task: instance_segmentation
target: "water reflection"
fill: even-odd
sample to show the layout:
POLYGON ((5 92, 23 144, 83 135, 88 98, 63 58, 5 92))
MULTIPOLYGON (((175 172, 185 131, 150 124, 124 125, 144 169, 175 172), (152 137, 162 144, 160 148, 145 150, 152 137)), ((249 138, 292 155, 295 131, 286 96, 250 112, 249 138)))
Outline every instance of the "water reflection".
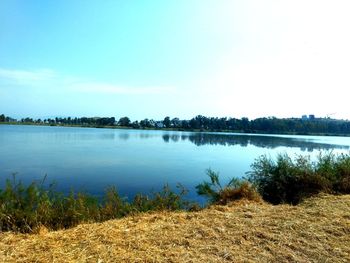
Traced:
POLYGON ((130 135, 129 133, 120 133, 119 135, 119 139, 123 140, 124 141, 125 141, 129 139, 130 135))
POLYGON ((268 136, 260 135, 249 135, 227 134, 196 133, 190 134, 163 134, 162 139, 163 137, 164 142, 169 143, 170 141, 174 142, 178 142, 180 139, 189 141, 198 146, 209 145, 214 145, 231 146, 238 145, 242 147, 247 147, 248 145, 252 145, 257 147, 264 148, 274 149, 278 147, 295 147, 299 148, 303 151, 311 152, 315 150, 322 150, 341 149, 345 150, 350 149, 350 146, 346 145, 341 145, 326 143, 318 142, 314 140, 310 139, 291 137, 268 136))
MULTIPOLYGON (((52 139, 56 142, 68 141, 73 142, 79 141, 104 140, 114 140, 115 138, 115 133, 77 133, 59 132, 58 132, 50 134, 51 133, 42 133, 42 137, 47 137, 44 139, 48 139, 48 140, 52 139)), ((29 140, 30 138, 35 139, 39 136, 38 135, 34 133, 29 133, 25 135, 29 140)))
MULTIPOLYGON (((168 134, 164 134, 162 137, 164 141, 164 142, 169 143, 170 139, 170 135, 168 134)), ((176 142, 175 140, 174 142, 176 142)))
POLYGON ((169 143, 171 139, 172 142, 177 142, 181 139, 180 138, 183 140, 185 140, 188 138, 182 137, 184 135, 179 136, 181 135, 175 134, 163 134, 162 137, 164 141, 164 142, 169 143))
POLYGON ((72 188, 77 190, 82 189, 90 193, 101 194, 108 186, 115 185, 123 196, 131 197, 137 192, 147 194, 152 190, 160 190, 163 185, 168 183, 174 187, 179 182, 185 185, 190 191, 189 198, 197 198, 195 187, 200 181, 207 180, 206 169, 210 167, 220 172, 223 178, 228 180, 233 176, 243 176, 250 168, 251 163, 259 156, 266 153, 274 155, 282 150, 278 147, 288 148, 289 153, 299 153, 306 151, 317 153, 317 150, 325 150, 350 151, 350 138, 341 137, 258 135, 223 133, 200 133, 167 131, 76 128, 9 125, 0 125, 0 189, 4 186, 5 178, 13 172, 17 172, 28 182, 41 178, 47 173, 49 177, 48 181, 55 181, 63 192, 69 192, 72 188))

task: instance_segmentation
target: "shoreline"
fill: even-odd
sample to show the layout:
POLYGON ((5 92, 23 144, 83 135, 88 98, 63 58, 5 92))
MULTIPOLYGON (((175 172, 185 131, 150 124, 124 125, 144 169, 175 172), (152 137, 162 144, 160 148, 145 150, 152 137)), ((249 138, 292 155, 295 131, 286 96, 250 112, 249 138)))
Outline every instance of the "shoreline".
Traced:
POLYGON ((350 137, 350 132, 349 134, 327 133, 304 133, 290 132, 268 133, 270 132, 252 131, 245 132, 243 131, 221 130, 212 130, 194 129, 172 128, 136 128, 124 126, 110 126, 88 125, 77 125, 69 124, 71 125, 51 124, 25 123, 20 122, 14 123, 16 122, 0 122, 0 125, 29 126, 55 127, 78 128, 85 128, 108 129, 129 130, 152 131, 170 131, 185 132, 208 133, 224 133, 231 134, 254 135, 270 135, 272 136, 277 135, 312 136, 321 136, 332 137, 330 136, 339 137, 350 137))

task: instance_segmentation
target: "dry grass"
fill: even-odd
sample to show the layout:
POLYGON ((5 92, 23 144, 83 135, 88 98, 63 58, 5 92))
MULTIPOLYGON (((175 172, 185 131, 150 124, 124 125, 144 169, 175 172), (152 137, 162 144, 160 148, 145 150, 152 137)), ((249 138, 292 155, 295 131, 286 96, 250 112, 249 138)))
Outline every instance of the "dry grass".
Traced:
POLYGON ((282 205, 274 206, 261 202, 241 201, 225 206, 214 206, 201 212, 167 212, 137 215, 117 220, 113 220, 102 223, 80 225, 72 229, 50 232, 43 229, 38 230, 38 234, 24 234, 0 233, 0 262, 7 262, 350 262, 350 195, 338 196, 323 195, 316 198, 312 198, 297 206, 282 205))

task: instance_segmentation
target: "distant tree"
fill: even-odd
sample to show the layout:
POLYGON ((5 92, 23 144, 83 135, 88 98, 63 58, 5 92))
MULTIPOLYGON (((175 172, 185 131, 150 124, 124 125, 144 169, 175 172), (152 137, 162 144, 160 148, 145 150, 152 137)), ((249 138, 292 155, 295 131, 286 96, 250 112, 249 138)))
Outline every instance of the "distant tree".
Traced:
POLYGON ((115 125, 116 122, 115 117, 110 117, 109 120, 109 125, 111 126, 115 125))
POLYGON ((138 121, 137 120, 131 123, 131 127, 135 129, 139 129, 140 127, 140 125, 138 121))
POLYGON ((207 130, 210 128, 212 129, 216 129, 217 125, 218 125, 217 118, 212 118, 210 119, 206 117, 201 115, 197 115, 196 117, 191 119, 189 122, 189 124, 192 129, 196 129, 207 130))
POLYGON ((50 119, 47 120, 49 124, 55 124, 55 120, 53 119, 48 118, 50 119))
POLYGON ((193 118, 189 121, 189 125, 191 129, 198 129, 202 126, 201 125, 199 118, 195 117, 197 118, 193 118))
POLYGON ((126 127, 130 126, 131 121, 130 120, 128 117, 121 117, 118 122, 119 127, 120 126, 124 126, 126 127))
POLYGON ((81 120, 81 124, 83 125, 90 124, 89 120, 90 119, 86 117, 82 117, 81 120))
POLYGON ((248 118, 244 117, 241 119, 241 121, 242 129, 246 132, 250 131, 250 127, 248 126, 250 126, 250 122, 248 118))
POLYGON ((150 128, 151 126, 152 128, 156 127, 156 123, 157 123, 155 120, 151 119, 149 121, 150 128))
POLYGON ((180 128, 182 123, 179 118, 173 118, 171 121, 171 126, 176 128, 180 128))
POLYGON ((143 128, 147 128, 151 127, 150 121, 146 118, 146 119, 140 121, 140 126, 143 128))
MULTIPOLYGON (((167 127, 165 128, 173 127, 185 130, 191 130, 196 129, 203 131, 223 131, 227 130, 232 131, 259 133, 279 133, 283 134, 288 133, 302 134, 325 133, 343 135, 350 135, 350 121, 344 120, 339 120, 328 118, 317 118, 315 117, 311 119, 291 118, 280 119, 275 117, 267 117, 250 120, 247 118, 238 119, 232 118, 225 118, 209 117, 199 115, 189 120, 181 120, 177 118, 170 119, 170 117, 165 117, 163 121, 155 121, 152 119, 146 119, 139 121, 134 121, 132 124, 128 117, 119 118, 118 125, 126 127, 140 128, 167 127)), ((19 120, 24 123, 46 123, 51 125, 64 124, 71 124, 87 126, 95 125, 102 126, 110 126, 115 125, 116 121, 114 117, 105 117, 101 118, 97 117, 91 118, 92 117, 73 118, 69 117, 65 118, 61 118, 57 117, 53 119, 33 119, 28 117, 19 120)), ((0 122, 16 122, 16 120, 1 114, 0 117, 0 122)), ((174 141, 178 139, 174 137, 174 141)))
POLYGON ((179 126, 183 129, 190 129, 190 127, 191 129, 190 124, 188 120, 181 120, 181 126, 179 126))
POLYGON ((113 126, 115 123, 115 118, 113 117, 107 118, 109 117, 103 117, 105 118, 100 118, 96 119, 96 125, 107 126, 113 126))
POLYGON ((171 124, 170 117, 166 116, 168 117, 165 117, 163 121, 163 126, 164 124, 165 128, 170 128, 171 126, 171 124))
POLYGON ((21 122, 28 123, 33 123, 34 122, 32 118, 26 117, 28 118, 21 119, 21 122))

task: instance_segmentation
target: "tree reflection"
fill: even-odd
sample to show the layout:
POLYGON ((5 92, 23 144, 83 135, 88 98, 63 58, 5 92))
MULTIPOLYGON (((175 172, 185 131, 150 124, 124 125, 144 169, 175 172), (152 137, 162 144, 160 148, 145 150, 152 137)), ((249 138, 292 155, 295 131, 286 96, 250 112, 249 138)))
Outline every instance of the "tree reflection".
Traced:
POLYGON ((209 145, 214 145, 231 146, 238 145, 242 147, 247 147, 248 145, 252 145, 257 147, 273 149, 279 147, 295 147, 299 148, 303 151, 311 152, 315 150, 347 149, 350 149, 350 147, 345 145, 341 145, 324 143, 315 141, 313 139, 309 139, 293 137, 265 136, 263 135, 250 135, 228 134, 200 133, 180 134, 163 134, 162 139, 163 137, 164 142, 177 142, 181 139, 183 141, 187 140, 198 146, 209 145))

